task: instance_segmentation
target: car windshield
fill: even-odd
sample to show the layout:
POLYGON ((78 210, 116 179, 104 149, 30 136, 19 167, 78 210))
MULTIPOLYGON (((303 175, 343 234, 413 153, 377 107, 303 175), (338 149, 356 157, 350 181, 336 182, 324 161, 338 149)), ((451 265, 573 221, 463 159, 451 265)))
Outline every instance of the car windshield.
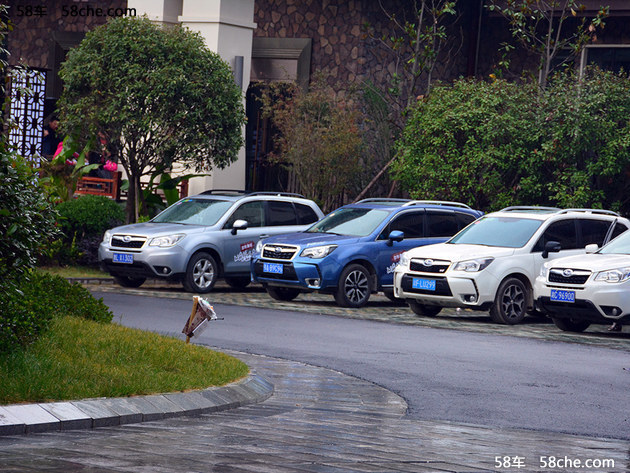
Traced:
POLYGON ((630 255, 630 232, 626 231, 613 240, 609 243, 600 249, 598 253, 603 254, 623 254, 630 255))
POLYGON ((370 235, 388 216, 390 212, 383 210, 360 208, 342 208, 332 212, 307 230, 305 232, 318 233, 331 233, 357 237, 370 235))
POLYGON ((518 248, 523 247, 542 224, 542 220, 513 217, 484 217, 474 222, 467 227, 451 239, 448 243, 463 244, 472 244, 499 247, 518 248))
POLYGON ((161 213, 151 221, 155 223, 174 223, 194 225, 214 225, 226 212, 231 206, 233 202, 214 199, 196 199, 190 198, 181 200, 168 208, 161 213))

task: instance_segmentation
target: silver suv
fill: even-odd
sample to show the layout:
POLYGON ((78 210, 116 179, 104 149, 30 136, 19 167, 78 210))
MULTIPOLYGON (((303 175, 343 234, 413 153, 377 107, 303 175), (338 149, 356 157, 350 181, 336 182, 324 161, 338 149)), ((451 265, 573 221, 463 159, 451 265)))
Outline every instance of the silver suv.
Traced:
POLYGON ((99 260, 102 268, 113 276, 120 285, 127 287, 139 287, 148 278, 160 278, 172 281, 180 281, 188 292, 205 293, 211 291, 218 277, 222 276, 231 287, 242 288, 250 283, 250 265, 251 253, 259 239, 274 235, 304 230, 324 216, 316 203, 296 194, 259 192, 225 191, 214 190, 182 199, 162 212, 149 222, 120 226, 107 231, 99 248, 99 260))

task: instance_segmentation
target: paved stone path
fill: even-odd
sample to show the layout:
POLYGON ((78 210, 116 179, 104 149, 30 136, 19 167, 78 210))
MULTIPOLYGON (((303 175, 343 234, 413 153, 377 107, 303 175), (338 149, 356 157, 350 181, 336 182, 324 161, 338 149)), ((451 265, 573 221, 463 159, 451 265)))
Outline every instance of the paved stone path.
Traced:
POLYGON ((61 473, 84 472, 98 473, 189 472, 261 473, 306 472, 338 473, 345 472, 452 472, 569 471, 569 468, 541 469, 541 461, 584 462, 589 460, 608 464, 604 468, 575 469, 575 471, 630 472, 629 442, 507 429, 493 429, 471 425, 410 420, 404 417, 406 405, 403 399, 376 385, 326 369, 266 357, 232 353, 251 366, 254 372, 270 380, 276 386, 274 395, 262 403, 219 413, 83 431, 67 431, 0 438, 0 470, 4 473, 61 473), (501 468, 497 468, 498 456, 501 468))

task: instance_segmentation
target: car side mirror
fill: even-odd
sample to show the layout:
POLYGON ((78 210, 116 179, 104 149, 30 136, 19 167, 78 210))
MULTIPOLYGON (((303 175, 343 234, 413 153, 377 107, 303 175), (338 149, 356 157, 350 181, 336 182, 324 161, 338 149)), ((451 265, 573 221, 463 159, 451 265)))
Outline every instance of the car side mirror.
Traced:
POLYGON ((585 250, 586 253, 589 254, 596 253, 599 248, 599 246, 597 244, 593 243, 594 244, 590 244, 586 245, 585 250))
POLYGON ((238 230, 244 230, 248 228, 248 222, 245 220, 239 219, 234 222, 232 226, 231 233, 232 235, 236 235, 238 230))
POLYGON ((559 242, 555 241, 548 241, 545 245, 544 249, 542 253, 542 258, 547 258, 551 252, 559 252, 561 249, 561 245, 559 242))
POLYGON ((393 246, 393 242, 399 242, 403 240, 404 238, 404 234, 403 232, 398 230, 394 230, 389 234, 387 244, 389 246, 393 246))

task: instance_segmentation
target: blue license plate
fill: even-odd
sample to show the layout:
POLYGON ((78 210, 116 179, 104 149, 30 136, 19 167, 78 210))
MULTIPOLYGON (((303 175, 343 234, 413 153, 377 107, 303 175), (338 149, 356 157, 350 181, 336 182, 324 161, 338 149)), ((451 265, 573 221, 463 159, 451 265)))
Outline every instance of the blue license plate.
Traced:
POLYGON ((113 261, 114 263, 118 263, 133 264, 133 254, 131 254, 113 253, 113 261))
POLYGON ((274 263, 263 263, 263 272, 268 273, 279 274, 283 274, 283 266, 282 264, 274 263))
POLYGON ((414 289, 418 289, 431 291, 435 291, 436 289, 436 281, 434 280, 418 278, 413 278, 412 283, 412 288, 414 289))
POLYGON ((572 303, 575 302, 575 291, 557 290, 551 290, 550 296, 550 300, 553 301, 572 303))

